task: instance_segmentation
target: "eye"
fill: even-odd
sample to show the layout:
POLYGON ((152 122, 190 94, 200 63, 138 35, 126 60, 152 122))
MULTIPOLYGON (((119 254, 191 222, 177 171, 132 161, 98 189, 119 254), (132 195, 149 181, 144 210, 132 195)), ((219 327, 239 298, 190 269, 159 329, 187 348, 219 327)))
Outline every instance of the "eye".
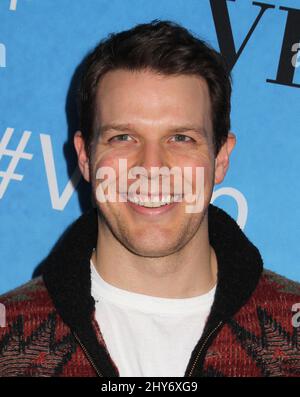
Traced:
POLYGON ((176 140, 174 141, 181 142, 194 142, 196 141, 192 138, 186 135, 180 134, 176 134, 173 138, 176 140))
POLYGON ((128 138, 133 139, 128 135, 130 134, 122 134, 115 136, 109 139, 109 142, 119 141, 123 142, 121 141, 126 141, 124 142, 128 141, 128 138))

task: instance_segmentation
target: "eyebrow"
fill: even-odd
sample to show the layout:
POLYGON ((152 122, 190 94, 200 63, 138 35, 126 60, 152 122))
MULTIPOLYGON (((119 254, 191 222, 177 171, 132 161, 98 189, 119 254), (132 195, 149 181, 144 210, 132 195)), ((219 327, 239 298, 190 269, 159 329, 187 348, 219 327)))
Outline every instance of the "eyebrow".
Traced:
MULTIPOLYGON (((121 124, 115 123, 109 123, 111 124, 106 124, 98 128, 98 134, 104 134, 108 131, 110 130, 114 130, 122 132, 135 132, 136 130, 132 124, 128 123, 121 124)), ((177 133, 189 131, 194 131, 198 134, 205 137, 209 137, 206 130, 203 126, 186 124, 182 125, 174 126, 168 129, 168 132, 177 133)))

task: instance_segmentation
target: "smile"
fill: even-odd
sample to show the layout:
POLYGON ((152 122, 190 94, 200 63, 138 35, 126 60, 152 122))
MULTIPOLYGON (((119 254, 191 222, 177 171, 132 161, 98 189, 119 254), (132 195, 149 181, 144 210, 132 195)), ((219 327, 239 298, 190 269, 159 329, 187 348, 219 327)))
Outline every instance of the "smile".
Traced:
POLYGON ((175 202, 181 201, 182 197, 181 195, 172 195, 152 196, 153 197, 138 195, 134 195, 132 196, 127 196, 128 201, 139 206, 149 208, 157 208, 171 204, 175 202))

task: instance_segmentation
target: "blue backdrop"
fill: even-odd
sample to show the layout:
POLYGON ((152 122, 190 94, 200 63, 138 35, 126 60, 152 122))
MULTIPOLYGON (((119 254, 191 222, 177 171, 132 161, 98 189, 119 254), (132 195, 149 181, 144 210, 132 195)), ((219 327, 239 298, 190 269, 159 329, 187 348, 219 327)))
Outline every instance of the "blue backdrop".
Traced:
POLYGON ((300 0, 274 0, 258 2, 246 0, 8 0, 0 0, 0 225, 0 294, 30 279, 34 270, 46 255, 67 226, 81 214, 89 204, 89 187, 80 179, 71 138, 77 123, 74 110, 73 82, 76 77, 76 69, 87 52, 109 33, 126 29, 138 23, 151 21, 156 18, 173 20, 180 23, 221 51, 232 67, 233 85, 232 108, 232 131, 237 135, 237 144, 233 152, 230 169, 224 182, 216 187, 211 201, 224 209, 236 219, 249 238, 261 251, 265 266, 288 277, 300 281, 299 207, 300 193, 298 180, 300 164, 299 104, 300 96, 300 0))

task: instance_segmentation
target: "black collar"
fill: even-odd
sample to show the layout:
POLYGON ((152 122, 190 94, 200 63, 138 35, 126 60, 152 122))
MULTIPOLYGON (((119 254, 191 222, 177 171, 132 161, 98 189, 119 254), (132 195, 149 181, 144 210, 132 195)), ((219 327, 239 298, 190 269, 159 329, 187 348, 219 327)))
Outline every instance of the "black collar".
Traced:
MULTIPOLYGON (((90 262, 93 248, 96 246, 98 229, 97 209, 92 209, 81 216, 67 229, 45 261, 42 270, 44 281, 49 293, 58 312, 66 324, 81 337, 90 354, 94 359, 105 376, 116 376, 116 373, 104 350, 100 350, 90 320, 94 310, 94 300, 91 295, 90 262)), ((259 251, 248 239, 233 219, 222 209, 210 204, 208 210, 209 240, 216 253, 218 264, 218 281, 215 299, 207 326, 211 325, 220 320, 225 321, 240 309, 247 301, 256 287, 263 268, 263 263, 259 251)))

